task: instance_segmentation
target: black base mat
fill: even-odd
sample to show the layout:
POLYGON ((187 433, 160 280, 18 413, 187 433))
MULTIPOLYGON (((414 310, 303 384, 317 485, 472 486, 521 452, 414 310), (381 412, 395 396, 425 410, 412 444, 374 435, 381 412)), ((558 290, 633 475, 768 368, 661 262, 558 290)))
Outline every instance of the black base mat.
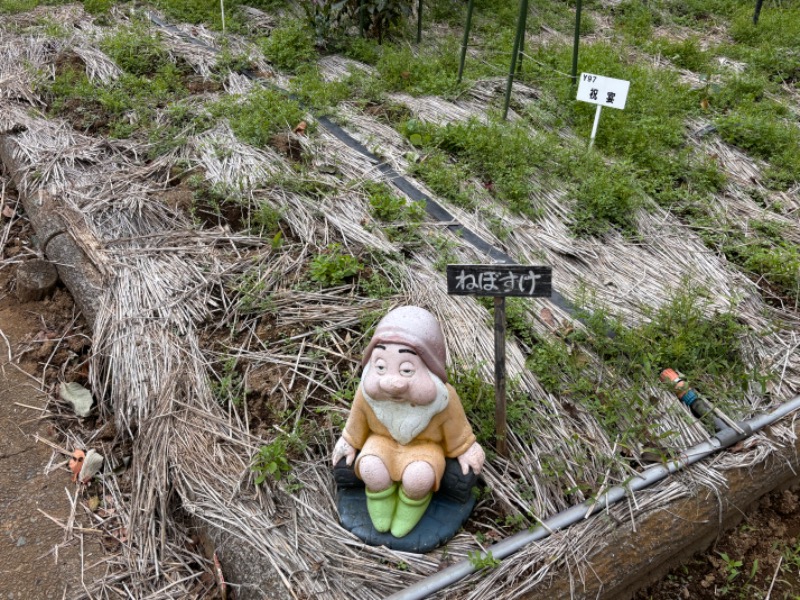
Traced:
POLYGON ((344 467, 344 458, 335 468, 335 479, 337 483, 337 506, 342 526, 353 533, 367 544, 375 546, 382 545, 395 550, 418 553, 428 552, 444 544, 454 536, 469 517, 476 503, 475 496, 470 492, 477 481, 477 476, 470 471, 469 476, 462 476, 457 461, 448 459, 445 475, 439 491, 435 493, 428 508, 420 521, 409 534, 399 539, 388 533, 379 533, 374 529, 367 510, 365 489, 362 483, 355 477, 352 468, 344 467))

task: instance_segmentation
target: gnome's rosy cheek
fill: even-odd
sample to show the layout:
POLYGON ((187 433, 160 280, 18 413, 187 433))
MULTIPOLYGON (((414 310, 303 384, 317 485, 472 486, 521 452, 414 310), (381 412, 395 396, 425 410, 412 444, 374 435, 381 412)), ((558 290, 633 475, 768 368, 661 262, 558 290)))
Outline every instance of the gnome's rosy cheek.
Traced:
POLYGON ((430 372, 427 368, 423 367, 417 370, 409 380, 406 396, 409 402, 416 405, 426 405, 431 403, 436 399, 438 391, 430 372))

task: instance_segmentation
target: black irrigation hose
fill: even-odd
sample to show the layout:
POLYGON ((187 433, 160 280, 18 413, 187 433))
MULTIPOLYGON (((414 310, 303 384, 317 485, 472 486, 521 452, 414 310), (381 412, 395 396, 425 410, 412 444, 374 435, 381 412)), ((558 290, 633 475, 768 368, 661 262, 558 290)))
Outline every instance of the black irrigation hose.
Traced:
MULTIPOLYGON (((477 234, 458 222, 445 208, 417 188, 401 174, 385 161, 371 152, 326 115, 316 117, 319 123, 350 148, 356 150, 377 167, 384 176, 399 190, 413 200, 424 204, 426 212, 437 222, 446 224, 448 229, 456 234, 496 263, 517 264, 508 254, 490 244, 477 234)), ((152 13, 148 13, 150 20, 158 26, 175 33, 188 42, 219 53, 219 50, 204 42, 180 31, 176 26, 168 24, 152 13)), ((576 318, 576 308, 572 303, 554 289, 549 300, 560 309, 569 314, 571 318, 576 318)), ((261 77, 252 72, 247 71, 242 73, 250 79, 259 82, 291 97, 294 97, 286 90, 266 81, 261 77)))

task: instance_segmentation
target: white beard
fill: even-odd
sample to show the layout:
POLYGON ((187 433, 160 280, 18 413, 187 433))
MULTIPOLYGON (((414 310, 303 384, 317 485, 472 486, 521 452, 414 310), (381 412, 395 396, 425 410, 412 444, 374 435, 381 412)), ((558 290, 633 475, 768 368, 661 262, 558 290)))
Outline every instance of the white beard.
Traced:
MULTIPOLYGON (((444 383, 435 374, 429 373, 437 388, 437 395, 434 401, 426 405, 413 405, 406 401, 384 400, 375 400, 369 396, 361 383, 361 391, 367 403, 373 410, 377 419, 386 427, 393 439, 402 445, 406 445, 418 436, 428 425, 434 416, 445 410, 449 401, 449 393, 444 383)), ((362 383, 370 365, 368 364, 365 368, 362 378, 362 383)))

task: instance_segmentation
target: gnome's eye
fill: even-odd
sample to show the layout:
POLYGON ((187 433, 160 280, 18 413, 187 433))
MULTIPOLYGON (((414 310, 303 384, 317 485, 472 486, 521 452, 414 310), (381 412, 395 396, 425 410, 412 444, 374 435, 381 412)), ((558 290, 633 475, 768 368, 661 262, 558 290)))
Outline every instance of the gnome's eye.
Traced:
POLYGON ((402 376, 407 377, 411 377, 415 374, 416 370, 413 364, 409 362, 405 362, 400 365, 400 372, 402 376))
POLYGON ((380 359, 375 362, 374 366, 376 370, 377 373, 382 375, 382 374, 386 373, 386 362, 381 359, 380 359))

